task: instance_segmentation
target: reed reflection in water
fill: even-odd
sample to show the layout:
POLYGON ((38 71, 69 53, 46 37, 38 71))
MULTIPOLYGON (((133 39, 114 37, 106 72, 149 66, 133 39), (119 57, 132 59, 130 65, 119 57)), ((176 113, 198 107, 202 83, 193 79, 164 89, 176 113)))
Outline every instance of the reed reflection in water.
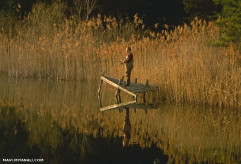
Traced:
MULTIPOLYGON (((100 113, 97 96, 98 83, 82 82, 57 82, 45 80, 33 80, 9 79, 1 78, 0 83, 0 119, 1 137, 0 141, 1 157, 12 158, 32 157, 34 158, 41 157, 52 163, 62 163, 71 162, 75 163, 80 160, 84 163, 95 163, 96 161, 110 163, 133 163, 144 161, 143 163, 163 162, 176 163, 201 163, 205 162, 210 163, 239 163, 241 160, 241 126, 240 114, 238 111, 224 110, 214 110, 204 109, 194 106, 162 105, 157 109, 148 110, 147 115, 144 110, 137 109, 135 114, 134 109, 125 109, 120 114, 118 110, 112 110, 100 113)), ((106 87, 101 100, 107 104, 112 104, 115 102, 114 97, 115 89, 106 87)))

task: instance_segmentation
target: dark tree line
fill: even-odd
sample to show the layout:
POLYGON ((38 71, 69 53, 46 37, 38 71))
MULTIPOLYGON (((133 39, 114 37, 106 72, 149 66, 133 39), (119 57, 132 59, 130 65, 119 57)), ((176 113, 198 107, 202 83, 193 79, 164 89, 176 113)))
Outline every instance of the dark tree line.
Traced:
POLYGON ((183 23, 183 22, 188 23, 194 18, 196 17, 207 20, 215 20, 222 19, 218 23, 222 29, 225 35, 224 40, 228 41, 234 41, 239 43, 241 39, 241 0, 167 0, 163 1, 159 0, 20 0, 0 0, 0 18, 11 17, 18 18, 22 18, 28 14, 31 10, 34 3, 39 2, 51 3, 53 2, 60 1, 66 3, 67 7, 65 15, 68 17, 74 14, 79 15, 79 17, 85 17, 85 20, 90 18, 91 16, 95 16, 98 14, 112 16, 119 18, 127 17, 132 18, 137 12, 139 17, 143 19, 146 26, 151 27, 156 23, 162 25, 166 24, 171 25, 179 25, 183 23), (95 2, 93 7, 90 2, 95 2), (86 3, 90 3, 88 6, 86 3))
MULTIPOLYGON (((181 0, 169 0, 167 1, 153 0, 98 0, 91 15, 94 16, 98 13, 105 15, 109 15, 117 17, 127 17, 125 16, 132 18, 137 12, 139 17, 141 17, 146 25, 152 25, 157 22, 161 23, 170 24, 176 25, 181 23, 185 19, 189 16, 184 12, 184 8, 183 4, 181 0)), ((21 6, 21 15, 23 16, 28 13, 31 9, 33 4, 40 1, 50 3, 57 0, 26 0, 22 1, 16 0, 0 0, 0 10, 7 12, 12 15, 18 15, 17 9, 19 3, 21 6)), ((69 8, 69 11, 67 11, 67 15, 71 14, 71 8, 73 8, 75 4, 75 1, 84 1, 82 0, 61 0, 66 2, 69 8)))
POLYGON ((153 24, 158 22, 161 23, 177 25, 177 24, 181 23, 182 19, 186 17, 183 6, 182 2, 179 0, 170 0, 166 1, 154 0, 118 0, 113 1, 111 0, 99 0, 97 11, 98 12, 108 15, 113 15, 117 17, 120 16, 127 16, 131 17, 135 14, 138 13, 139 16, 144 20, 145 24, 149 25, 153 25, 153 24))
MULTIPOLYGON (((146 25, 152 25, 155 23, 177 25, 183 22, 191 19, 196 16, 200 18, 209 19, 213 15, 221 11, 221 5, 214 2, 219 0, 168 0, 165 1, 157 0, 101 0, 97 0, 93 11, 90 15, 94 16, 98 13, 105 15, 109 15, 117 17, 133 17, 137 13, 144 21, 146 25)), ((50 3, 54 1, 61 1, 59 0, 7 0, 0 0, 0 10, 3 11, 8 12, 9 15, 17 15, 19 14, 17 9, 19 4, 21 5, 21 15, 23 16, 28 13, 31 9, 33 4, 40 1, 46 3, 50 3)), ((81 2, 86 0, 60 0, 67 4, 69 11, 67 11, 67 15, 71 15, 71 9, 75 7, 75 2, 77 1, 81 2)))

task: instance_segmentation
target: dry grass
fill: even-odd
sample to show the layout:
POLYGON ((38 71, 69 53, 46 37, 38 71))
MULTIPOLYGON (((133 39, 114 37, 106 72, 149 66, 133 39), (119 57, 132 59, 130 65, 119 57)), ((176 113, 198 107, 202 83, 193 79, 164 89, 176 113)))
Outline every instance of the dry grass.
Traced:
MULTIPOLYGON (((124 50, 127 45, 131 46, 133 50, 135 63, 132 77, 138 77, 140 82, 150 78, 150 84, 155 84, 160 86, 160 99, 179 103, 184 102, 213 105, 220 107, 228 107, 237 108, 241 106, 240 96, 241 92, 240 80, 241 70, 238 63, 240 54, 232 44, 227 48, 210 46, 215 40, 219 38, 219 29, 211 22, 204 22, 200 20, 195 20, 189 28, 187 25, 179 26, 172 30, 165 30, 160 33, 157 33, 145 30, 142 20, 136 16, 133 22, 126 20, 121 20, 117 21, 115 18, 99 16, 86 22, 77 23, 71 20, 67 20, 58 14, 55 21, 55 14, 46 15, 45 6, 42 4, 36 6, 27 18, 22 22, 22 26, 18 26, 17 32, 13 37, 5 33, 0 33, 0 72, 7 74, 11 77, 26 77, 49 78, 60 80, 94 80, 99 79, 99 75, 105 70, 109 76, 120 78, 124 73, 124 67, 117 62, 125 57, 124 50)), ((57 11, 56 7, 52 6, 54 13, 61 13, 57 11)), ((50 6, 46 11, 52 11, 50 6)))

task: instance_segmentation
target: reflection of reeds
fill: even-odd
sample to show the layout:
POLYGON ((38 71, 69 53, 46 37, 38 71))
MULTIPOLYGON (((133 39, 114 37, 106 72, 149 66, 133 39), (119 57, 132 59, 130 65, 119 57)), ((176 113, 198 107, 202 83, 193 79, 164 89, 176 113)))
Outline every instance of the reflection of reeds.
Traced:
MULTIPOLYGON (((84 154, 87 151, 92 151, 92 144, 85 138, 91 135, 94 139, 100 136, 107 138, 112 136, 117 137, 121 137, 125 114, 124 112, 119 114, 118 110, 105 112, 102 116, 98 111, 98 106, 97 95, 95 93, 98 86, 90 87, 89 83, 84 83, 81 85, 77 83, 71 83, 54 82, 46 83, 45 81, 31 80, 11 80, 1 79, 0 84, 0 103, 7 108, 0 108, 1 112, 8 117, 11 113, 7 106, 12 106, 11 111, 16 112, 15 116, 25 124, 29 134, 29 144, 42 146, 43 139, 48 146, 54 151, 62 144, 62 132, 69 133, 71 137, 70 149, 77 149, 84 154)), ((183 106, 163 105, 157 110, 149 110, 146 115, 144 110, 138 109, 136 113, 131 110, 130 114, 131 132, 131 138, 130 143, 137 143, 142 147, 150 147, 154 144, 163 149, 165 153, 169 155, 170 159, 180 162, 186 160, 187 156, 191 163, 195 161, 201 162, 234 163, 239 161, 241 142, 241 121, 240 113, 228 110, 218 110, 204 109, 193 106, 183 106)), ((103 97, 104 101, 109 101, 109 97, 103 97)))
MULTIPOLYGON (((181 161, 189 160, 190 163, 202 162, 215 163, 236 163, 241 159, 237 156, 240 156, 241 137, 240 116, 237 112, 223 111, 213 111, 209 109, 202 109, 198 107, 188 106, 167 106, 162 106, 160 111, 156 112, 150 110, 148 115, 144 116, 138 113, 133 116, 135 118, 139 116, 140 120, 136 119, 132 125, 135 127, 133 134, 134 137, 132 142, 142 143, 143 147, 150 146, 155 143, 160 147, 171 157, 169 160, 181 161), (145 134, 147 136, 151 136, 152 140, 146 140, 145 134), (232 151, 238 153, 235 155, 231 154, 232 151)), ((170 161, 171 164, 174 161, 170 161)))
POLYGON ((240 107, 240 76, 241 70, 238 65, 239 53, 232 44, 228 47, 224 48, 218 48, 210 46, 219 36, 219 29, 211 22, 207 23, 199 20, 194 20, 190 27, 186 25, 177 27, 172 30, 164 30, 160 33, 151 32, 147 30, 142 30, 143 22, 136 15, 133 22, 120 20, 117 22, 116 18, 99 16, 86 22, 77 23, 71 20, 58 19, 58 21, 51 17, 45 15, 46 19, 41 19, 42 10, 41 6, 35 6, 35 10, 30 14, 22 24, 23 28, 19 27, 16 32, 15 36, 10 37, 4 33, 0 34, 0 71, 10 76, 23 77, 49 78, 71 80, 78 80, 82 79, 89 80, 98 79, 103 70, 106 70, 107 74, 114 77, 119 78, 124 74, 124 66, 119 65, 118 61, 125 56, 123 51, 127 45, 131 46, 133 50, 135 63, 132 76, 144 81, 149 78, 151 84, 156 84, 160 86, 160 97, 168 101, 181 102, 192 102, 192 103, 213 105, 221 107, 240 107))

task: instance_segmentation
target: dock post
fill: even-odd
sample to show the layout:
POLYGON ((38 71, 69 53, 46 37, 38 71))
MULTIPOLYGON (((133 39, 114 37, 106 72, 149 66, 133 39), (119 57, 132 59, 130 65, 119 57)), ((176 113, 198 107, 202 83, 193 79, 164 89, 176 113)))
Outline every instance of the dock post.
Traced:
MULTIPOLYGON (((144 105, 146 102, 146 91, 143 96, 144 105)), ((146 86, 150 85, 149 84, 149 81, 147 79, 146 81, 146 86)), ((147 109, 145 109, 145 114, 147 114, 147 109)))
MULTIPOLYGON (((143 102, 146 103, 146 91, 143 95, 143 102)), ((148 79, 146 82, 146 86, 150 85, 148 83, 148 79)))
POLYGON ((103 84, 103 80, 101 80, 98 92, 98 97, 100 109, 102 107, 101 96, 100 94, 102 85, 103 84))
POLYGON ((143 96, 143 102, 145 105, 146 101, 146 93, 144 93, 143 96))
MULTIPOLYGON (((133 97, 137 104, 137 95, 133 97)), ((134 83, 137 84, 137 79, 136 77, 134 83)), ((134 108, 134 113, 136 113, 136 108, 134 108)))
MULTIPOLYGON (((134 98, 133 99, 137 102, 137 95, 132 97, 134 98)), ((137 79, 136 77, 134 83, 137 84, 137 79)))
POLYGON ((146 86, 150 85, 149 84, 149 80, 146 80, 146 86))
MULTIPOLYGON (((121 103, 120 93, 120 89, 118 87, 115 94, 117 100, 118 98, 118 102, 116 103, 121 103)), ((121 79, 119 79, 118 85, 120 85, 123 80, 124 76, 123 75, 121 79)))
MULTIPOLYGON (((100 93, 101 95, 101 90, 103 82, 103 80, 101 80, 100 83, 98 91, 98 96, 100 109, 102 106, 101 97, 100 93)), ((105 73, 105 71, 104 71, 101 76, 103 76, 105 73)))
MULTIPOLYGON (((117 104, 121 103, 120 90, 118 87, 115 94, 117 104)), ((121 84, 124 78, 124 77, 123 75, 121 79, 119 79, 118 85, 122 85, 121 84)), ((119 112, 121 112, 121 110, 119 107, 119 112)))

